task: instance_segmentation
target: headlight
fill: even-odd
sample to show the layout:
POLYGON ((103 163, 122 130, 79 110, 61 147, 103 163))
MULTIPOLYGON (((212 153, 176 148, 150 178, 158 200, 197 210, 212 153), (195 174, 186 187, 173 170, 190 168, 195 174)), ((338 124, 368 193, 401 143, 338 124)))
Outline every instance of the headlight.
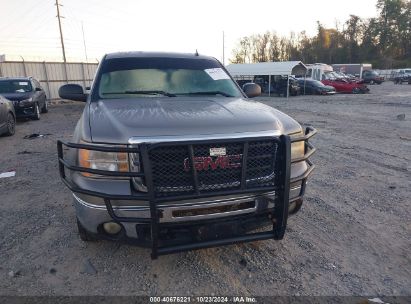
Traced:
MULTIPOLYGON (((128 153, 104 152, 82 149, 78 149, 78 155, 79 165, 82 167, 87 168, 107 171, 128 172, 129 170, 128 153)), ((84 172, 81 175, 89 177, 103 177, 112 178, 114 177, 98 175, 84 172)))
POLYGON ((34 99, 30 98, 28 99, 27 99, 19 101, 19 103, 18 104, 23 107, 26 106, 31 106, 33 102, 33 100, 34 99))
MULTIPOLYGON (((298 141, 300 142, 295 142, 291 144, 291 159, 295 159, 301 157, 303 157, 305 153, 305 142, 303 141, 298 141)), ((294 135, 297 137, 298 135, 298 137, 303 135, 303 133, 301 133, 294 135)))

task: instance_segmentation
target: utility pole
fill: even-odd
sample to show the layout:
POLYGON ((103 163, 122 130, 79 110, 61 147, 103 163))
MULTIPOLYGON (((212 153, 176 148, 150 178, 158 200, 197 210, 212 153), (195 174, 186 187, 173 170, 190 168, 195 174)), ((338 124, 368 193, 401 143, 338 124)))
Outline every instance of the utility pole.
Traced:
POLYGON ((88 62, 87 50, 86 46, 85 35, 84 30, 83 21, 81 21, 82 32, 83 38, 83 42, 85 54, 86 62, 88 62))
MULTIPOLYGON (((82 32, 83 36, 83 40, 85 55, 86 60, 87 74, 87 78, 90 79, 88 63, 88 59, 87 52, 85 36, 84 31, 83 21, 81 21, 82 32)), ((84 71, 84 63, 83 65, 83 73, 84 71)))
POLYGON ((62 46, 63 60, 65 64, 66 62, 65 48, 64 43, 62 29, 61 22, 61 18, 65 18, 60 15, 59 7, 61 6, 58 1, 59 0, 56 0, 55 4, 57 9, 57 15, 59 27, 61 43, 62 46))
POLYGON ((222 39, 223 37, 223 51, 222 49, 223 53, 223 65, 225 65, 225 38, 224 31, 222 33, 223 35, 222 39))

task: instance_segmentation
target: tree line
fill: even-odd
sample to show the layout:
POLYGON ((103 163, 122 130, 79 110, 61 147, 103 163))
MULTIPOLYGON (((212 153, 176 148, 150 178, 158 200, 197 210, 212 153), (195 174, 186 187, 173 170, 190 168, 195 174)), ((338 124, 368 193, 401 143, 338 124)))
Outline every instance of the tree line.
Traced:
POLYGON ((307 63, 321 62, 330 64, 337 63, 372 63, 374 68, 387 69, 411 66, 411 0, 378 0, 376 5, 378 14, 375 18, 363 19, 355 15, 350 15, 349 19, 342 24, 337 23, 335 28, 325 28, 318 20, 317 25, 317 34, 311 38, 303 31, 297 34, 292 32, 288 37, 281 37, 275 32, 268 31, 262 34, 255 34, 250 36, 242 37, 233 51, 233 57, 229 60, 233 63, 245 63, 298 60, 307 63))

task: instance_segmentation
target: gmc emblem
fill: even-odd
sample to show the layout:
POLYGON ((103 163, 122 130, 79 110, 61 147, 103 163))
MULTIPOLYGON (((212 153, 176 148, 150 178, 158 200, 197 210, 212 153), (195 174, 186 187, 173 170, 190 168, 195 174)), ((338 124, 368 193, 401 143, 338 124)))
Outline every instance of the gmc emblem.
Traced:
MULTIPOLYGON (((237 168, 241 167, 242 154, 235 155, 221 155, 215 158, 210 156, 204 157, 194 157, 194 166, 197 171, 206 171, 210 169, 213 170, 220 168, 222 169, 237 168)), ((184 160, 184 169, 187 173, 191 169, 189 157, 184 160)))

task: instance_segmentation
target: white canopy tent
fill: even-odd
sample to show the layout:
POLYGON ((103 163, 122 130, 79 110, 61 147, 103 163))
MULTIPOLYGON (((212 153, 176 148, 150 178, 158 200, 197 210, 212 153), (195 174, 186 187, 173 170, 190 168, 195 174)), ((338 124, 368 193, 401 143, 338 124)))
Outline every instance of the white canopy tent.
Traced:
MULTIPOLYGON (((271 76, 275 76, 279 75, 283 76, 287 76, 287 85, 290 78, 288 76, 292 75, 301 76, 305 76, 307 68, 301 61, 286 61, 282 62, 266 62, 247 64, 231 64, 225 67, 233 77, 237 79, 246 76, 269 76, 269 89, 271 85, 271 76)), ((287 91, 287 98, 288 96, 288 89, 287 91)))
POLYGON ((286 61, 282 62, 266 62, 247 64, 231 64, 226 67, 232 76, 251 75, 305 75, 307 68, 301 61, 286 61))

